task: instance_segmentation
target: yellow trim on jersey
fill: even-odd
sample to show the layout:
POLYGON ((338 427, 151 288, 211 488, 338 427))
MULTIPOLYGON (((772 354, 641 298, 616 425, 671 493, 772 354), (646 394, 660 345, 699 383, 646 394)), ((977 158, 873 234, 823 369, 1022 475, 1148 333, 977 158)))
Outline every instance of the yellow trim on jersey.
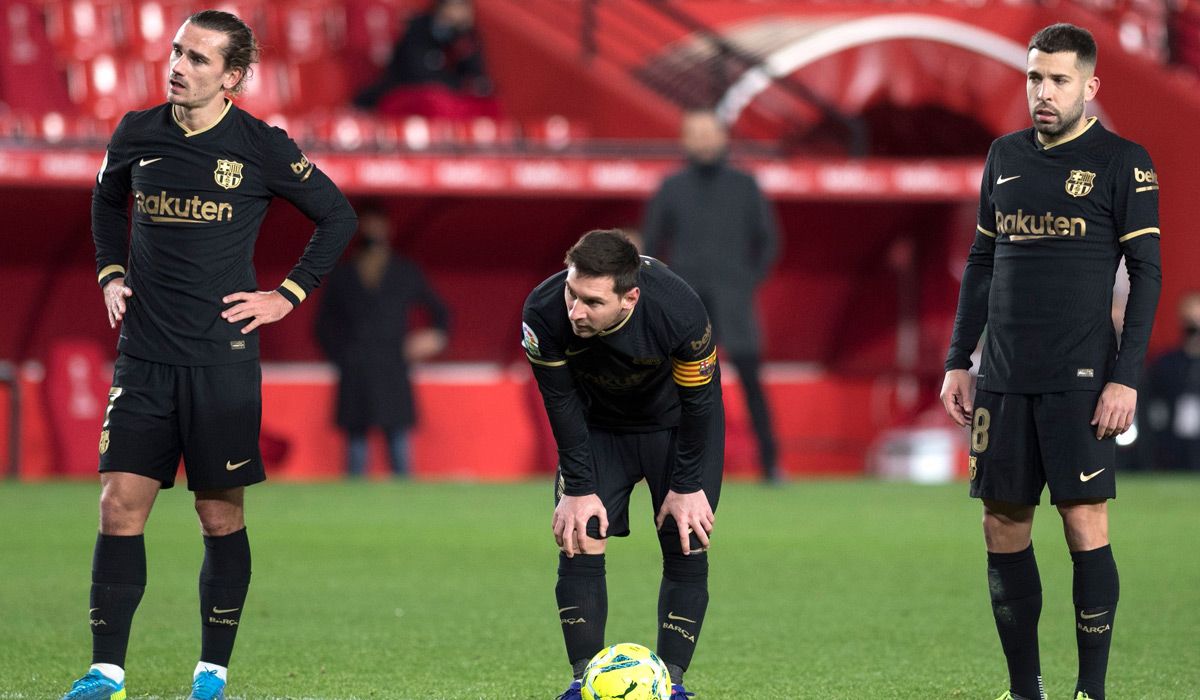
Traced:
POLYGON ((1139 187, 1135 189, 1135 193, 1139 193, 1148 191, 1159 190, 1159 185, 1153 185, 1147 186, 1139 187))
POLYGON ((105 266, 98 274, 98 282, 114 272, 119 273, 123 276, 125 273, 125 269, 122 265, 116 264, 105 266))
POLYGON ((674 380, 678 385, 686 387, 698 387, 710 383, 715 373, 715 364, 717 360, 717 353, 715 349, 710 355, 702 360, 690 362, 682 361, 672 358, 673 376, 674 380), (702 368, 708 369, 707 373, 701 373, 702 368))
POLYGON ((616 332, 622 328, 629 321, 636 309, 636 303, 632 309, 631 307, 629 314, 624 319, 614 326, 608 329, 600 331, 596 334, 599 336, 605 336, 616 332))
POLYGON ((1157 227, 1148 227, 1131 232, 1122 236, 1118 240, 1119 242, 1123 242, 1139 236, 1152 233, 1155 234, 1160 234, 1160 229, 1157 227))
POLYGON ((547 361, 538 359, 527 353, 526 354, 527 358, 531 363, 547 367, 559 367, 564 366, 567 364, 566 360, 554 361, 547 361))
POLYGON ((1093 116, 1088 119, 1086 126, 1077 133, 1070 137, 1050 145, 1043 145, 1042 150, 1048 150, 1074 140, 1086 133, 1098 120, 1098 118, 1093 116))
POLYGON ((997 234, 993 232, 987 230, 977 225, 977 231, 987 236, 992 238, 996 238, 997 234))
POLYGON ((227 99, 225 107, 219 116, 212 124, 194 131, 188 129, 188 127, 181 122, 175 113, 174 106, 172 106, 171 113, 172 117, 175 122, 184 132, 187 138, 200 134, 212 129, 223 120, 233 106, 233 102, 227 99))
POLYGON ((301 182, 305 182, 311 176, 315 169, 315 165, 310 165, 308 169, 300 180, 301 182))
POLYGON ((301 304, 306 299, 307 293, 295 282, 289 279, 285 279, 283 283, 280 286, 292 293, 301 304))

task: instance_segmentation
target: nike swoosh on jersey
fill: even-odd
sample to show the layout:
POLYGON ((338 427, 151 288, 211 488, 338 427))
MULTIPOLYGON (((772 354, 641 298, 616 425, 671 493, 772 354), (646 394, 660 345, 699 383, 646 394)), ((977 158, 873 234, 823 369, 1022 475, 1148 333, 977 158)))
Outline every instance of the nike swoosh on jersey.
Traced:
POLYGON ((1101 473, 1107 469, 1104 468, 1090 474, 1085 475, 1084 473, 1080 472, 1079 478, 1081 482, 1086 482, 1090 480, 1101 473))
POLYGON ((1002 176, 998 176, 996 183, 996 185, 1000 185, 1005 183, 1022 177, 1020 174, 1016 176, 1011 176, 1006 178, 1002 176))
POLYGON ((252 460, 248 459, 234 464, 227 460, 226 467, 227 471, 233 471, 249 463, 252 460))
POLYGON ((1108 614, 1107 610, 1101 612, 1093 614, 1089 614, 1080 612, 1080 618, 1084 620, 1089 620, 1104 616, 1108 614))
POLYGON ((151 164, 162 160, 162 156, 158 158, 146 159, 144 158, 139 160, 139 166, 144 167, 151 164))

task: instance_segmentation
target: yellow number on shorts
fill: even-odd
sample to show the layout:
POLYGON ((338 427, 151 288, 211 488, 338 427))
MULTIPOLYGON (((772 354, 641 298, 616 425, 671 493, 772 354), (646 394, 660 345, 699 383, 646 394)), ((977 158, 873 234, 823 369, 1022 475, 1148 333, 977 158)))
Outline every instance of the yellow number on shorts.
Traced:
POLYGON ((987 450, 988 444, 988 430, 990 426, 990 411, 985 408, 977 408, 974 415, 971 437, 971 450, 979 454, 987 450))
POLYGON ((123 391, 122 387, 112 386, 109 392, 109 400, 104 415, 104 420, 101 428, 107 428, 109 424, 110 416, 117 398, 122 395, 123 391))

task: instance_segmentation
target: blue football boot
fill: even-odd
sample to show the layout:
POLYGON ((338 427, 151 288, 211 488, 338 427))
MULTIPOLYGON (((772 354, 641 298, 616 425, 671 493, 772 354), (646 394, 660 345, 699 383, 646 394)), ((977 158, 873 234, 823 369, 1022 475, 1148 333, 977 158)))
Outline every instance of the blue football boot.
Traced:
POLYGON ((670 700, 687 700, 687 699, 695 696, 695 693, 687 692, 682 684, 673 684, 671 691, 670 700))
POLYGON ((74 682, 70 691, 63 696, 61 700, 125 700, 126 694, 124 683, 119 683, 105 676, 97 670, 92 669, 84 676, 74 682))
POLYGON ((575 679, 564 693, 557 697, 556 700, 582 700, 582 694, 581 690, 582 686, 582 682, 575 679))
POLYGON ((224 688, 227 683, 219 677, 215 671, 203 671, 195 676, 192 686, 191 694, 187 700, 225 700, 224 688))

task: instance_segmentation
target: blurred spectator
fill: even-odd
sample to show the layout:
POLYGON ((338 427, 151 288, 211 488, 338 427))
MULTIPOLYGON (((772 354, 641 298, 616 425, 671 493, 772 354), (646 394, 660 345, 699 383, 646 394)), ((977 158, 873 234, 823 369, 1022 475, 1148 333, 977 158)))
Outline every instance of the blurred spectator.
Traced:
POLYGON ((431 118, 468 119, 482 116, 495 118, 499 116, 498 104, 494 98, 492 82, 486 74, 480 36, 475 26, 475 11, 472 0, 435 0, 429 10, 412 18, 393 51, 392 56, 380 79, 363 90, 354 99, 356 106, 391 116, 417 115, 431 118))
POLYGON ((1164 355, 1151 364, 1147 376, 1143 423, 1150 443, 1154 469, 1200 471, 1200 291, 1193 291, 1184 295, 1179 305, 1183 339, 1180 347, 1164 355))
POLYGON ((736 366, 758 443, 763 477, 771 482, 778 479, 776 443, 767 402, 760 382, 760 332, 754 307, 755 290, 765 278, 778 253, 778 239, 773 212, 752 176, 727 164, 728 132, 712 111, 692 111, 685 114, 682 127, 682 145, 689 164, 666 179, 649 204, 642 229, 646 254, 663 259, 694 288, 705 304, 714 327, 715 337, 725 353, 721 358, 736 366))
POLYGON ((378 204, 365 204, 359 211, 359 248, 351 260, 338 266, 330 276, 317 314, 316 333, 321 347, 339 371, 336 416, 337 425, 347 433, 346 467, 348 476, 357 477, 366 473, 369 429, 375 425, 385 432, 392 475, 405 476, 409 471, 409 430, 418 422, 409 375, 410 365, 433 357, 444 349, 447 341, 448 311, 414 262, 396 255, 391 246, 392 227, 386 211, 378 204), (433 327, 410 331, 410 310, 424 306, 433 327))

